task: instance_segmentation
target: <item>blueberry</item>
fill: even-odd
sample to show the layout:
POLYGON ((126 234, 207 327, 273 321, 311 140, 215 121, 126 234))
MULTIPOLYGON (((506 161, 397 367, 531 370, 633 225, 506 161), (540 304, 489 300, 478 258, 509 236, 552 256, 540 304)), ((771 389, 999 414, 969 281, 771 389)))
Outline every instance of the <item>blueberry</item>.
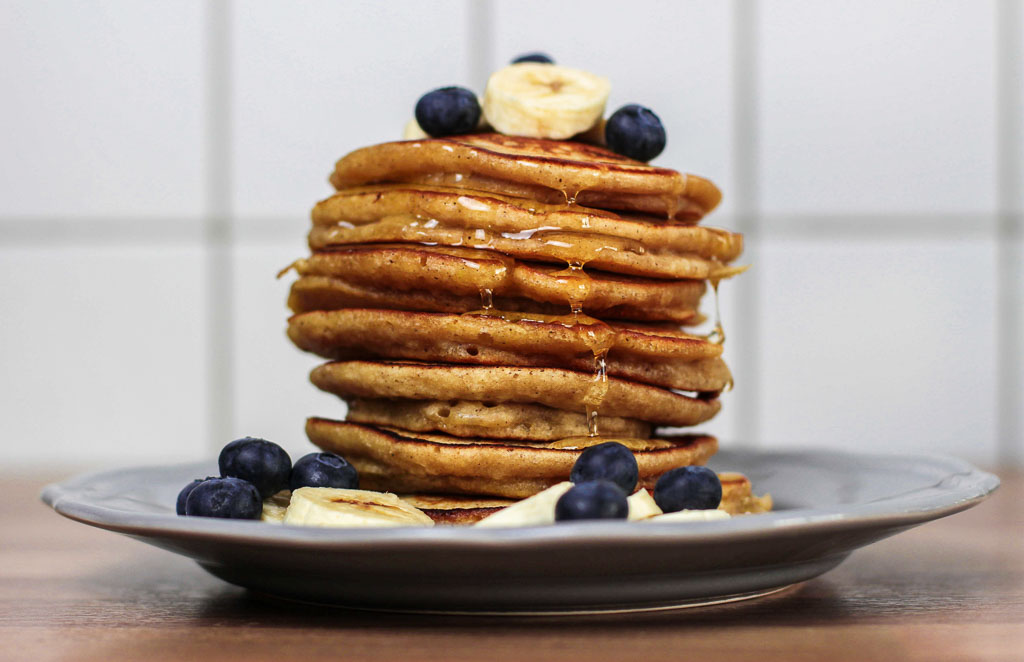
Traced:
POLYGON ((628 515, 628 505, 626 494, 614 483, 604 480, 598 480, 575 485, 558 500, 555 509, 555 521, 605 519, 626 519, 628 515))
POLYGON ((514 64, 528 62, 535 63, 554 64, 554 60, 547 54, 540 52, 532 52, 530 53, 522 54, 511 61, 511 64, 514 64))
POLYGON ((262 500, 256 487, 251 483, 242 479, 230 478, 213 478, 201 482, 193 488, 186 499, 185 514, 191 516, 242 519, 259 519, 262 512, 262 500))
POLYGON ((333 453, 309 453, 296 461, 291 474, 290 483, 290 489, 294 490, 304 487, 325 487, 349 489, 358 489, 358 475, 356 469, 343 458, 333 453))
POLYGON ((476 129, 480 120, 481 110, 477 97, 472 91, 459 87, 445 87, 427 93, 418 100, 415 109, 415 118, 420 127, 429 135, 435 137, 467 133, 476 129))
POLYGON ((656 483, 653 496, 656 503, 665 513, 683 510, 695 510, 714 509, 718 507, 722 498, 722 488, 720 480, 714 471, 702 466, 687 466, 670 470, 661 476, 656 483))
POLYGON ((221 476, 241 478, 255 485, 262 499, 266 498, 283 489, 287 489, 292 466, 290 457, 279 445, 262 439, 247 437, 228 443, 221 451, 218 462, 221 476))
POLYGON ((658 116, 649 109, 632 103, 619 109, 607 120, 605 128, 605 137, 608 147, 615 152, 636 160, 646 162, 651 160, 662 152, 666 144, 666 135, 665 130, 658 116))
POLYGON ((178 494, 176 504, 176 513, 179 515, 185 515, 185 510, 186 500, 188 496, 195 487, 206 480, 209 480, 213 477, 208 477, 203 479, 196 479, 184 487, 178 494))
POLYGON ((611 481, 629 495, 635 490, 638 480, 638 465, 633 453, 625 446, 617 442, 606 442, 585 449, 576 461, 571 471, 570 481, 577 484, 600 479, 611 481))

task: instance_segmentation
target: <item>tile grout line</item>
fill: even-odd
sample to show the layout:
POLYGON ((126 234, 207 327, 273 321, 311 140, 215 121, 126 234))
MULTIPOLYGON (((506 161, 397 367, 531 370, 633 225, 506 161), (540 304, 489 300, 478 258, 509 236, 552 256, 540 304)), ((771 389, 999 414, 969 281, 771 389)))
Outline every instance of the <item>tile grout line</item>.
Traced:
MULTIPOLYGON (((749 218, 720 216, 718 222, 742 226, 760 238, 786 238, 827 239, 836 237, 887 240, 903 237, 919 239, 951 239, 990 236, 1000 228, 1011 236, 1024 230, 1024 212, 998 213, 967 212, 960 214, 884 213, 846 214, 758 214, 756 233, 749 218)), ((207 232, 208 214, 201 217, 175 216, 134 216, 130 218, 41 216, 0 216, 0 240, 6 245, 52 245, 56 242, 66 246, 91 246, 100 243, 142 243, 163 244, 167 242, 204 243, 207 232)), ((292 238, 294 234, 295 217, 283 216, 249 217, 231 228, 233 240, 292 238)))
MULTIPOLYGON (((738 0, 732 4, 732 27, 731 32, 733 64, 732 86, 733 136, 732 153, 736 208, 736 229, 744 234, 749 248, 756 253, 760 242, 757 190, 758 173, 755 159, 757 152, 757 134, 756 9, 754 4, 738 0)), ((756 447, 762 444, 760 425, 760 352, 756 342, 760 326, 756 274, 747 274, 747 286, 736 289, 739 318, 740 337, 747 341, 745 345, 731 347, 741 359, 744 372, 737 376, 736 402, 739 412, 736 441, 748 447, 756 447)))
POLYGON ((1020 62, 1024 51, 1024 37, 1020 32, 1022 3, 1004 0, 996 7, 996 86, 997 196, 999 215, 996 236, 996 348, 998 360, 996 377, 998 462, 1005 466, 1024 464, 1024 415, 1019 410, 1019 400, 1024 391, 1024 357, 1021 352, 1019 340, 1024 333, 1024 322, 1018 302, 1024 299, 1020 261, 1023 257, 1017 249, 1016 238, 1020 236, 1019 220, 1012 213, 1024 174, 1024 161, 1017 146, 1023 144, 1021 116, 1024 112, 1024 95, 1020 92, 1024 81, 1024 65, 1020 62))
MULTIPOLYGON (((743 222, 743 228, 761 238, 786 238, 827 239, 836 237, 887 240, 895 238, 938 239, 989 237, 1000 228, 1011 235, 1024 229, 1024 212, 998 213, 966 212, 961 214, 881 213, 858 214, 757 214, 758 227, 754 228, 749 217, 719 217, 718 222, 736 225, 743 222)), ((91 246, 100 243, 204 243, 210 214, 200 217, 178 216, 134 216, 130 218, 41 216, 0 216, 0 240, 6 245, 53 245, 54 241, 67 246, 91 246)), ((249 217, 231 228, 231 238, 237 240, 292 238, 294 233, 295 218, 287 216, 249 217)))
POLYGON ((225 443, 230 436, 234 413, 232 325, 233 303, 231 244, 232 240, 230 190, 230 96, 231 92, 230 33, 231 5, 229 0, 207 3, 206 20, 205 84, 206 89, 205 176, 206 193, 203 243, 206 255, 205 287, 206 291, 206 364, 207 450, 214 451, 225 443))

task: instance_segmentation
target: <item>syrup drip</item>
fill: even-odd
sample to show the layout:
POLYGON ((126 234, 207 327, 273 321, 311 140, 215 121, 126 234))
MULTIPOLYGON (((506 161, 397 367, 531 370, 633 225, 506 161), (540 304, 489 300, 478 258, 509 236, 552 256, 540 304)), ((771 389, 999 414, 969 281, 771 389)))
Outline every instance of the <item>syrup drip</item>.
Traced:
POLYGON ((719 294, 718 290, 720 278, 711 278, 710 283, 713 291, 714 299, 714 327, 706 336, 707 340, 715 344, 721 345, 724 344, 726 337, 720 314, 719 299, 719 294))
POLYGON ((608 384, 606 358, 607 349, 599 354, 595 354, 594 359, 595 373, 592 385, 587 395, 586 413, 589 437, 599 437, 598 410, 608 391, 608 384))
POLYGON ((584 270, 584 264, 580 261, 570 261, 565 270, 552 274, 559 284, 565 286, 567 298, 574 320, 578 320, 579 316, 583 311, 583 305, 590 296, 592 288, 592 281, 590 277, 584 270))
POLYGON ((570 197, 568 189, 561 189, 560 191, 564 198, 567 206, 571 207, 577 205, 577 199, 582 190, 576 190, 570 197))
POLYGON ((599 259, 608 253, 627 253, 643 255, 647 249, 637 240, 594 233, 562 229, 556 226, 541 225, 532 229, 515 232, 498 232, 483 228, 474 228, 442 223, 435 219, 406 214, 386 216, 376 221, 348 228, 337 225, 314 228, 311 236, 316 243, 334 247, 345 245, 372 243, 376 244, 402 242, 424 245, 480 249, 515 255, 528 259, 545 258, 584 263, 599 259))
MULTIPOLYGON (((481 310, 466 314, 495 316, 507 321, 538 321, 561 324, 568 327, 585 327, 583 339, 593 355, 593 377, 583 398, 587 425, 587 436, 567 439, 557 443, 586 447, 600 442, 599 412, 609 392, 607 357, 616 340, 618 334, 610 325, 584 314, 584 304, 590 296, 593 284, 583 265, 605 251, 620 251, 643 255, 647 248, 638 240, 592 233, 590 215, 578 215, 577 225, 538 223, 538 227, 526 231, 504 232, 489 225, 485 228, 440 223, 437 219, 405 215, 388 216, 355 229, 365 233, 365 237, 351 237, 383 241, 409 241, 430 245, 442 245, 493 251, 506 260, 512 259, 505 251, 511 247, 508 241, 540 242, 557 250, 545 249, 548 255, 566 260, 567 268, 552 275, 565 287, 571 315, 559 316, 503 311, 495 308, 493 298, 495 282, 490 286, 480 283, 481 310)), ((472 183, 474 176, 441 175, 422 178, 431 184, 464 187, 472 183)), ((463 196, 457 203, 471 212, 490 212, 489 205, 463 196)), ((586 189, 585 184, 570 195, 569 188, 560 189, 567 209, 575 206, 580 192, 586 189)), ((677 196, 665 195, 665 201, 669 219, 677 214, 679 202, 677 196)), ((712 334, 724 341, 717 307, 717 279, 712 283, 716 293, 716 326, 712 334)), ((654 440, 630 440, 639 447, 648 447, 654 440)), ((550 223, 557 217, 546 209, 541 216, 550 223)), ((500 266, 501 280, 512 270, 500 266)), ((482 277, 487 270, 478 270, 482 277)), ((343 232, 335 237, 344 238, 343 232)))
POLYGON ((482 310, 488 313, 494 312, 493 299, 493 291, 489 288, 481 288, 480 291, 482 310))
POLYGON ((624 445, 632 451, 653 450, 672 447, 672 443, 659 439, 644 439, 629 437, 610 436, 606 437, 580 436, 573 436, 549 442, 545 445, 550 448, 573 450, 587 448, 604 442, 613 440, 624 445))

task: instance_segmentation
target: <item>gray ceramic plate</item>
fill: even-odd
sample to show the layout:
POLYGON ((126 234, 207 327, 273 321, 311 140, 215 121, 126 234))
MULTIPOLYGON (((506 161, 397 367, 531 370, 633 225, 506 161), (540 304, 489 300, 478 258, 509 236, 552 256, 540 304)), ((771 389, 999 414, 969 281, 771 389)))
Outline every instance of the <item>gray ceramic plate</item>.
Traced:
POLYGON ((45 488, 42 499, 65 517, 120 533, 195 559, 204 569, 229 582, 279 597, 373 609, 449 612, 564 612, 653 609, 719 602, 763 595, 819 575, 836 566, 855 549, 912 527, 974 506, 998 487, 999 479, 956 459, 933 456, 890 456, 819 452, 722 451, 714 457, 713 468, 747 473, 758 493, 771 492, 777 511, 721 521, 689 523, 595 522, 515 529, 433 528, 381 529, 327 529, 278 526, 259 522, 177 517, 174 513, 175 494, 191 479, 217 472, 215 463, 127 469, 79 476, 45 488))

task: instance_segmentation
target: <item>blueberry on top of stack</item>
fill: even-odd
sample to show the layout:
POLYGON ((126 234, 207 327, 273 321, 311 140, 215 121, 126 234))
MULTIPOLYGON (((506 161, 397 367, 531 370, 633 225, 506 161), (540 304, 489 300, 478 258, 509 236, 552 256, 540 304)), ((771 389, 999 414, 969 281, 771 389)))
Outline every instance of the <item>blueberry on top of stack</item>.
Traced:
MULTIPOLYGON (((635 488, 652 490, 660 477, 680 468, 703 465, 718 447, 713 436, 658 430, 702 424, 720 410, 719 394, 732 384, 723 359, 721 325, 705 336, 683 329, 704 321, 698 306, 708 287, 743 270, 730 264, 742 253, 741 235, 698 224, 722 196, 709 180, 645 163, 663 150, 667 135, 656 113, 639 105, 626 105, 604 119, 610 83, 601 76, 554 64, 544 54, 531 54, 492 74, 481 101, 471 90, 445 86, 422 96, 403 140, 356 150, 339 161, 329 179, 338 192, 314 206, 309 255, 293 264, 299 276, 290 293, 288 335, 298 347, 330 360, 312 371, 313 384, 347 401, 347 419, 310 418, 305 429, 312 443, 343 456, 359 471, 361 487, 400 493, 421 504, 448 504, 428 511, 485 511, 564 483, 583 452, 614 440, 636 459, 635 488)), ((760 511, 769 504, 751 495, 749 481, 732 474, 721 481, 723 508, 735 512, 760 511)), ((610 488, 589 486, 588 508, 610 488)))

